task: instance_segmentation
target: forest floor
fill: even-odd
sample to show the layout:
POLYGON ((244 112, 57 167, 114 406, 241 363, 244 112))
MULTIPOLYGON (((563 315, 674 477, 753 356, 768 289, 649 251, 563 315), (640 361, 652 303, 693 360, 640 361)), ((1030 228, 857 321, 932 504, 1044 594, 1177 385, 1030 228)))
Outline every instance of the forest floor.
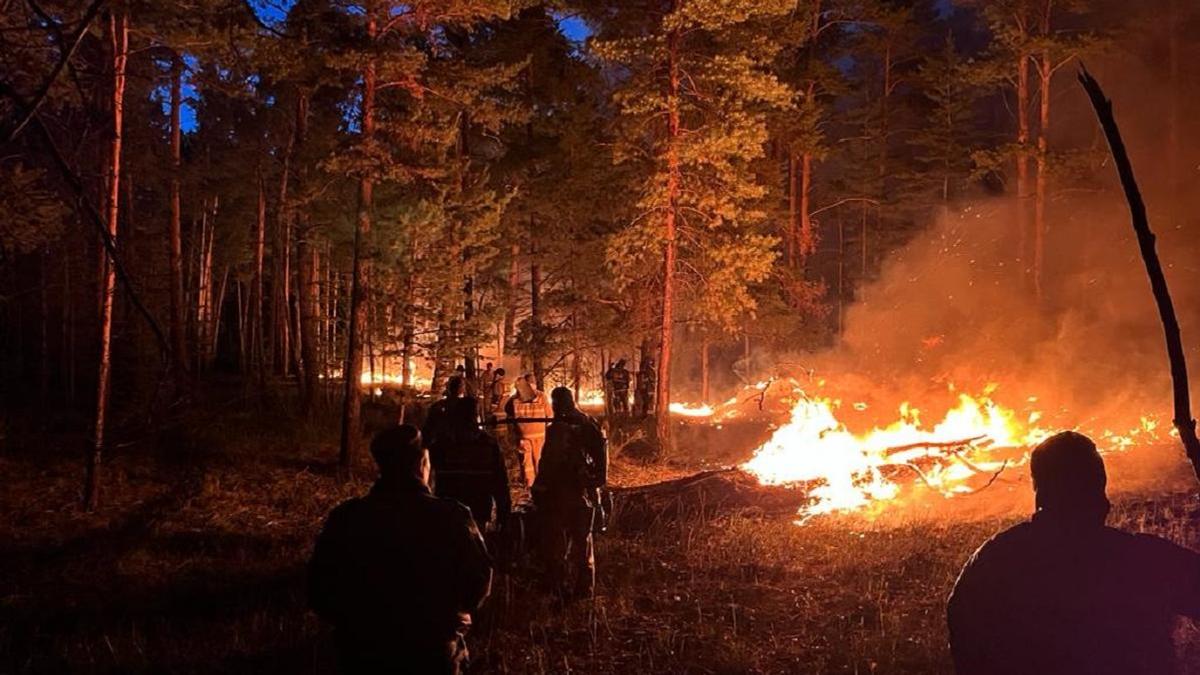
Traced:
MULTIPOLYGON (((330 634, 306 608, 303 577, 314 536, 330 507, 367 489, 368 479, 341 485, 334 476, 335 424, 300 421, 247 405, 180 421, 173 429, 115 450, 107 468, 103 509, 88 515, 77 510, 82 453, 65 450, 63 438, 9 436, 0 458, 0 673, 118 672, 123 673, 332 673, 330 634)), ((598 589, 595 600, 566 605, 540 594, 525 574, 501 574, 469 640, 476 672, 519 673, 785 673, 937 673, 949 671, 943 603, 964 560, 981 542, 1016 516, 966 521, 916 519, 879 524, 852 517, 814 519, 803 526, 755 508, 684 511, 634 532, 611 531, 597 539, 598 589)), ((1200 501, 1192 494, 1122 497, 1114 513, 1113 523, 1200 547, 1200 501)), ((701 460, 692 456, 651 470, 616 460, 613 477, 626 485, 686 474, 701 460)), ((1180 626, 1181 649, 1200 655, 1200 633, 1189 624, 1180 626)))

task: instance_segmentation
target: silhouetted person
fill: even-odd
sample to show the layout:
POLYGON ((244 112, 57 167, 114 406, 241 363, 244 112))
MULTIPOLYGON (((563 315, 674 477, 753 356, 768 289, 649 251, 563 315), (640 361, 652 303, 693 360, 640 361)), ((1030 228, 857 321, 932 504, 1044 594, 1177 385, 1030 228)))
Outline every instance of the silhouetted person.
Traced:
POLYGON ((625 359, 618 359, 605 375, 608 392, 610 397, 609 410, 616 414, 627 414, 629 410, 629 395, 631 379, 631 375, 627 369, 625 359))
POLYGON ((492 377, 489 381, 488 394, 488 411, 497 411, 501 409, 506 389, 506 385, 505 380, 506 372, 504 368, 497 368, 494 372, 492 377))
POLYGON ((474 612, 489 593, 491 578, 490 561, 482 539, 468 509, 454 501, 433 496, 427 486, 430 463, 419 432, 409 424, 379 432, 370 449, 381 475, 367 496, 349 500, 332 510, 317 540, 309 566, 309 604, 320 617, 334 625, 340 672, 349 674, 386 673, 459 673, 467 655, 464 638, 474 612))
POLYGON ((593 546, 593 531, 600 502, 600 491, 606 483, 608 462, 606 441, 599 425, 590 417, 577 409, 571 391, 563 386, 553 389, 551 396, 554 418, 549 427, 538 474, 531 491, 541 532, 540 552, 548 583, 569 596, 590 596, 594 589, 595 565, 593 546))
POLYGON ((1200 555, 1158 537, 1124 532, 1104 525, 1109 510, 1103 461, 1091 439, 1074 432, 1063 432, 1044 441, 1032 452, 1031 469, 1036 497, 1036 511, 1031 520, 998 534, 980 548, 965 565, 949 601, 948 615, 951 649, 959 675, 992 674, 1166 674, 1174 671, 1173 627, 1176 616, 1200 617, 1200 555))
POLYGON ((477 420, 476 399, 468 397, 455 400, 450 409, 446 428, 428 448, 433 471, 435 492, 438 496, 455 500, 469 507, 476 523, 482 530, 493 521, 493 504, 495 508, 495 525, 501 528, 506 522, 511 510, 507 472, 497 440, 480 429, 477 420))
POLYGON ((521 473, 526 486, 531 486, 535 480, 545 443, 547 424, 544 420, 550 417, 552 413, 545 394, 537 389, 535 374, 527 373, 515 381, 515 392, 505 404, 506 419, 515 421, 509 423, 517 442, 518 452, 521 463, 521 473))
POLYGON ((427 413, 424 424, 421 429, 422 436, 427 446, 435 443, 442 432, 448 428, 449 412, 452 404, 466 395, 466 383, 463 377, 455 375, 448 378, 443 397, 431 405, 427 413))
POLYGON ((481 399, 483 409, 490 411, 489 401, 491 389, 491 385, 495 377, 495 373, 492 362, 487 362, 484 369, 476 372, 477 382, 475 388, 476 396, 481 399))
POLYGON ((646 356, 641 363, 637 376, 637 390, 638 412, 641 418, 649 416, 654 410, 657 381, 657 374, 653 357, 646 356))

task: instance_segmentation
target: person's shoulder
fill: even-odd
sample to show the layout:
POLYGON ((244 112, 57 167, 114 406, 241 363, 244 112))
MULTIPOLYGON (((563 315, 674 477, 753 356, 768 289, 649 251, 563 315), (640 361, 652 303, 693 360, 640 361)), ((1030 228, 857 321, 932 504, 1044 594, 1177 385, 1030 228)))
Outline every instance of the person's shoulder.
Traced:
POLYGON ((404 508, 410 514, 417 516, 418 521, 429 523, 434 522, 444 524, 458 519, 463 512, 470 514, 469 509, 453 499, 428 493, 420 493, 409 497, 404 508))
POLYGON ((1106 535, 1112 544, 1120 546, 1138 557, 1152 563, 1156 561, 1200 564, 1200 554, 1188 548, 1156 535, 1145 533, 1133 533, 1110 527, 1105 527, 1106 535))
POLYGON ((1035 535, 1034 525, 1030 522, 1026 521, 1007 528, 995 534, 978 547, 968 561, 967 566, 975 566, 984 565, 993 561, 1005 559, 1014 553, 1025 549, 1029 547, 1035 535))
POLYGON ((447 523, 459 523, 464 522, 472 518, 469 508, 451 498, 428 494, 421 497, 418 503, 425 512, 432 517, 438 518, 447 523))
POLYGON ((574 424, 591 427, 599 429, 600 425, 596 419, 581 410, 577 409, 573 412, 573 417, 571 421, 574 424))
POLYGON ((339 504, 330 511, 326 519, 326 527, 339 527, 357 518, 368 508, 366 499, 363 497, 354 497, 339 504))

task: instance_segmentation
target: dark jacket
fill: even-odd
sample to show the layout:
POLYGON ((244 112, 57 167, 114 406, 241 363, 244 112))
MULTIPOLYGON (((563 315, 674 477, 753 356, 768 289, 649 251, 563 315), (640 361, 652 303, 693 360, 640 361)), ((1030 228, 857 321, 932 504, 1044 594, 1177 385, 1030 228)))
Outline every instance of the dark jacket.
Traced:
POLYGON ((450 418, 450 408, 460 399, 456 398, 442 398, 430 405, 421 429, 422 438, 427 447, 431 446, 441 435, 449 430, 452 425, 450 418))
POLYGON ((623 368, 611 367, 605 376, 614 392, 628 392, 631 381, 631 374, 627 369, 623 368))
POLYGON ((965 565, 947 606, 951 648, 959 675, 990 674, 1166 674, 1174 671, 1173 627, 1176 616, 1200 617, 1200 555, 1162 539, 1146 535, 1136 535, 1100 525, 1083 527, 1054 521, 1043 514, 1003 532, 984 544, 965 565))
POLYGON ((508 477, 500 446, 495 438, 474 427, 443 432, 429 446, 430 458, 434 473, 434 486, 438 496, 455 500, 467 506, 481 527, 491 521, 493 504, 495 505, 497 525, 505 525, 511 510, 511 497, 509 492, 508 477))
POLYGON ((578 410, 574 410, 568 413, 556 416, 548 428, 546 443, 543 449, 537 476, 531 490, 533 498, 539 509, 551 512, 577 507, 588 508, 596 506, 596 488, 606 485, 608 464, 607 447, 602 429, 594 419, 578 410))
POLYGON ((309 566, 309 602, 314 612, 334 625, 339 651, 375 663, 402 663, 445 652, 446 643, 455 641, 470 626, 470 613, 477 609, 490 591, 492 565, 479 532, 467 508, 451 500, 434 497, 425 485, 412 478, 389 482, 379 480, 367 496, 349 500, 332 510, 319 536, 309 566))

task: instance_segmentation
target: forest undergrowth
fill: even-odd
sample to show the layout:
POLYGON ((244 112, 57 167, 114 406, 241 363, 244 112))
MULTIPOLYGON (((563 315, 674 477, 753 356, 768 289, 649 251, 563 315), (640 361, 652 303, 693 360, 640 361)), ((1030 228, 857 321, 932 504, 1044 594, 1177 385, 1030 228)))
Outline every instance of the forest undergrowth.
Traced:
MULTIPOLYGON (((9 434, 0 457, 0 673, 269 673, 326 673, 334 668, 329 633, 305 607, 304 566, 320 523, 331 506, 368 488, 370 467, 363 465, 355 482, 340 484, 336 477, 336 426, 332 418, 302 421, 249 404, 224 409, 218 419, 197 413, 111 454, 103 508, 89 515, 78 510, 81 463, 77 439, 51 434, 9 434)), ((943 605, 965 557, 1008 520, 892 522, 885 526, 850 517, 816 519, 803 526, 757 509, 707 510, 701 506, 634 532, 611 531, 598 538, 599 587, 596 600, 565 605, 541 594, 527 572, 512 569, 496 577, 492 596, 469 638, 474 672, 521 673, 776 673, 936 673, 950 670, 943 605)), ((1200 499, 1190 493, 1121 499, 1113 521, 1132 530, 1155 532, 1196 548, 1200 499)), ((613 473, 621 483, 633 484, 685 473, 692 457, 649 469, 617 459, 613 473)), ((1186 662, 1200 664, 1200 634, 1189 623, 1179 629, 1186 662)))

